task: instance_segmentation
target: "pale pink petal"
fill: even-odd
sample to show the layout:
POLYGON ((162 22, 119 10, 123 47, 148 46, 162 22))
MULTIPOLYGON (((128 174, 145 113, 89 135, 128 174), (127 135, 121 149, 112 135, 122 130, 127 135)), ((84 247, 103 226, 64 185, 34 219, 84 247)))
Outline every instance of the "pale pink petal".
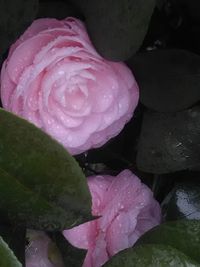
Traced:
POLYGON ((27 41, 25 40, 29 39, 34 36, 45 30, 53 29, 54 28, 58 28, 62 27, 62 22, 61 22, 55 19, 41 18, 36 20, 31 24, 31 25, 24 33, 19 39, 22 42, 27 41))
POLYGON ((105 194, 111 183, 112 179, 112 177, 110 176, 103 176, 99 175, 97 176, 92 176, 88 178, 88 184, 92 197, 92 214, 95 216, 100 216, 98 215, 102 214, 102 210, 103 210, 106 204, 104 200, 105 198, 105 194))
POLYGON ((52 36, 50 35, 38 35, 22 43, 14 50, 10 59, 7 63, 7 64, 6 68, 11 80, 17 84, 18 81, 24 69, 32 64, 35 56, 41 49, 44 46, 51 40, 52 40, 52 36))
MULTIPOLYGON (((94 267, 99 267, 103 265, 109 258, 109 256, 107 250, 107 244, 106 237, 105 233, 101 232, 100 232, 96 238, 95 246, 91 248, 91 255, 92 263, 91 267, 96 266, 94 267)), ((88 252, 90 253, 90 248, 88 252)), ((88 267, 86 264, 85 267, 88 267)), ((82 266, 84 267, 84 265, 82 266)))
POLYGON ((116 216, 108 228, 107 233, 107 245, 110 257, 114 255, 125 248, 127 248, 133 245, 133 243, 131 244, 130 245, 129 238, 130 233, 134 232, 137 222, 137 217, 139 212, 137 209, 129 212, 123 212, 123 211, 116 216))
POLYGON ((69 230, 65 230, 64 229, 63 234, 68 241, 74 246, 83 249, 88 249, 94 245, 95 236, 97 235, 96 222, 97 221, 91 221, 93 222, 88 222, 81 225, 75 227, 69 230))
POLYGON ((3 64, 1 72, 1 97, 2 103, 5 108, 6 109, 10 110, 10 97, 13 93, 15 89, 16 86, 14 82, 11 81, 10 76, 9 76, 7 71, 6 70, 6 66, 7 62, 5 61, 3 64))

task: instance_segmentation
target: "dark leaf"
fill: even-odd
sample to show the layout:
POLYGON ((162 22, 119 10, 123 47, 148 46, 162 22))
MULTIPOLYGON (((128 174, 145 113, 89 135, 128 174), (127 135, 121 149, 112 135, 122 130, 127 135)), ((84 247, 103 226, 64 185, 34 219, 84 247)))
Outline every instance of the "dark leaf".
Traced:
POLYGON ((200 107, 195 107, 184 111, 175 113, 160 113, 147 111, 144 115, 140 139, 139 141, 137 159, 137 165, 140 170, 151 173, 160 174, 168 173, 187 169, 194 170, 200 169, 200 107))
POLYGON ((60 0, 56 1, 49 0, 44 2, 40 1, 39 4, 39 8, 37 16, 37 18, 45 18, 45 17, 49 18, 64 19, 69 16, 81 17, 80 16, 80 14, 69 2, 60 0))
MULTIPOLYGON (((166 175, 156 175, 156 173, 153 177, 153 183, 151 187, 152 190, 155 198, 160 202, 163 201, 163 200, 168 193, 174 185, 174 179, 173 175, 169 175, 165 177, 166 175)), ((150 176, 147 172, 147 177, 151 177, 150 176)))
POLYGON ((6 214, 10 221, 17 221, 19 225, 30 228, 39 229, 51 230, 60 229, 64 229, 76 222, 76 218, 78 218, 78 213, 75 218, 75 214, 71 211, 67 212, 63 209, 53 204, 46 201, 39 193, 35 193, 28 188, 24 186, 18 181, 7 173, 0 169, 0 192, 1 196, 0 201, 0 205, 1 213, 6 214))
POLYGON ((143 235, 137 242, 136 246, 138 245, 149 244, 166 245, 170 246, 180 251, 192 259, 200 263, 200 221, 196 220, 190 220, 192 221, 184 220, 168 222, 155 227, 143 235))
POLYGON ((147 107, 154 110, 164 112, 178 111, 189 107, 200 100, 200 56, 185 50, 172 49, 166 50, 157 50, 138 54, 133 57, 129 64, 132 69, 140 88, 140 101, 147 107))
POLYGON ((104 57, 109 59, 118 61, 127 59, 137 51, 141 45, 147 30, 148 26, 155 4, 155 0, 151 0, 147 1, 143 0, 104 0, 100 1, 90 0, 76 0, 74 1, 81 9, 86 18, 86 22, 90 36, 98 52, 104 57))
POLYGON ((38 0, 11 0, 3 1, 5 0, 0 0, 1 13, 0 20, 0 34, 1 38, 0 49, 1 53, 4 53, 15 39, 19 37, 21 35, 34 19, 36 15, 38 6, 38 0))
POLYGON ((79 166, 72 156, 59 144, 43 132, 23 119, 3 110, 0 110, 0 173, 1 177, 0 181, 1 185, 0 191, 1 195, 1 202, 0 209, 7 210, 9 217, 16 216, 16 218, 24 218, 29 225, 38 228, 41 224, 41 228, 50 229, 54 228, 59 229, 70 227, 74 224, 78 224, 88 219, 91 208, 91 198, 86 180, 79 166), (10 202, 10 211, 8 208, 10 202))
POLYGON ((163 208, 164 217, 166 221, 173 220, 183 219, 194 220, 192 219, 200 220, 200 186, 199 186, 195 184, 186 183, 182 184, 177 184, 172 190, 166 197, 162 204, 163 208))
POLYGON ((106 267, 143 267, 183 267, 187 266, 194 267, 200 266, 200 265, 195 262, 186 256, 186 255, 172 247, 164 245, 156 245, 144 245, 125 250, 121 252, 115 256, 103 266, 106 267))

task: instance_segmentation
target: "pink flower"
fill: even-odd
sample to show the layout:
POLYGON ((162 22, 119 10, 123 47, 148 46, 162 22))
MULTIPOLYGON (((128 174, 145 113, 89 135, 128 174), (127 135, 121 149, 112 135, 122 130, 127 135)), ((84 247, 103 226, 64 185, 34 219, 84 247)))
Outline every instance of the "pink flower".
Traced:
POLYGON ((129 170, 125 170, 115 177, 109 176, 93 176, 88 178, 88 183, 92 197, 92 214, 95 216, 101 216, 101 217, 93 221, 82 224, 69 230, 65 230, 63 233, 65 237, 73 246, 88 250, 83 266, 84 267, 100 267, 111 257, 118 252, 132 246, 143 233, 160 223, 161 217, 161 212, 159 204, 153 197, 151 190, 145 185, 129 170))
POLYGON ((60 255, 57 248, 53 242, 51 240, 44 232, 40 231, 28 230, 27 236, 29 241, 29 245, 26 249, 26 267, 64 267, 64 263, 63 263, 60 255))
POLYGON ((111 138, 117 135, 123 128, 125 124, 132 116, 135 108, 138 102, 138 86, 130 70, 122 63, 111 62, 104 59, 96 52, 90 41, 83 23, 77 19, 69 17, 61 21, 54 19, 39 19, 34 22, 16 42, 11 46, 7 60, 3 64, 1 75, 1 97, 4 108, 25 118, 41 128, 61 143, 73 154, 77 154, 92 148, 101 146, 111 138))

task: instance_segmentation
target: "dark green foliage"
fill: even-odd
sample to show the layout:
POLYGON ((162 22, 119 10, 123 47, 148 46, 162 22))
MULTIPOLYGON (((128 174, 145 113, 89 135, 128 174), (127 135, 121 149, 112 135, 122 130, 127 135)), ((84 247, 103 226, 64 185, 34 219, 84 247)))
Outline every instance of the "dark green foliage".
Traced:
POLYGON ((172 247, 164 245, 156 245, 144 245, 129 249, 122 252, 113 257, 110 261, 102 266, 105 267, 160 267, 187 267, 185 266, 192 267, 199 267, 200 265, 191 259, 181 252, 177 250, 172 247))
POLYGON ((34 19, 37 13, 38 4, 38 0, 0 0, 0 11, 1 9, 0 18, 0 37, 1 35, 0 49, 1 53, 4 53, 8 48, 25 30, 32 22, 34 19))
POLYGON ((80 168, 74 158, 70 156, 64 148, 59 144, 33 125, 22 119, 4 110, 0 110, 0 173, 1 177, 0 182, 0 190, 1 194, 0 209, 7 213, 9 218, 13 217, 21 221, 26 223, 29 227, 46 229, 63 229, 82 222, 90 215, 91 203, 90 195, 86 180, 80 168))
POLYGON ((66 1, 59 0, 55 2, 51 0, 47 0, 49 1, 40 1, 37 15, 37 18, 42 18, 46 17, 49 18, 64 19, 69 16, 79 17, 80 16, 79 12, 75 9, 73 5, 72 5, 66 1))
POLYGON ((192 221, 182 220, 184 221, 169 222, 155 227, 149 231, 145 234, 139 239, 134 247, 120 252, 104 265, 106 267, 120 267, 124 266, 129 267, 169 267, 167 266, 177 267, 178 266, 183 267, 187 266, 194 267, 200 266, 200 253, 199 255, 200 247, 200 221, 192 221))
POLYGON ((179 220, 165 223, 155 227, 142 236, 137 242, 136 246, 139 245, 148 244, 167 245, 172 247, 182 252, 189 257, 200 263, 200 221, 196 220, 179 220))
POLYGON ((134 54, 140 47, 148 28, 148 24, 152 14, 155 4, 155 0, 116 0, 78 0, 74 1, 81 9, 86 18, 86 22, 90 36, 98 52, 104 57, 114 61, 125 60, 134 54))
POLYGON ((143 53, 139 53, 132 58, 129 63, 140 86, 140 101, 147 107, 154 110, 164 112, 178 111, 189 107, 200 100, 200 56, 185 50, 171 49, 162 49, 143 53))
POLYGON ((149 111, 145 112, 143 120, 140 138, 138 148, 137 161, 137 165, 140 170, 156 174, 168 173, 187 169, 194 170, 200 169, 200 107, 197 106, 185 111, 175 113, 161 113, 149 111))

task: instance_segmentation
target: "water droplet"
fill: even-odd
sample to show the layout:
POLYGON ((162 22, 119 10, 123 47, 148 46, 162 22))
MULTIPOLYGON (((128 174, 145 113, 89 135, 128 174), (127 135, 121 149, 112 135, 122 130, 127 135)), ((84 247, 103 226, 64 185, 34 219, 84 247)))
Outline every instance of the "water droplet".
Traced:
POLYGON ((65 72, 62 70, 61 69, 58 73, 59 75, 63 75, 65 72))
POLYGON ((101 204, 99 199, 97 199, 97 205, 99 208, 100 204, 101 204))

